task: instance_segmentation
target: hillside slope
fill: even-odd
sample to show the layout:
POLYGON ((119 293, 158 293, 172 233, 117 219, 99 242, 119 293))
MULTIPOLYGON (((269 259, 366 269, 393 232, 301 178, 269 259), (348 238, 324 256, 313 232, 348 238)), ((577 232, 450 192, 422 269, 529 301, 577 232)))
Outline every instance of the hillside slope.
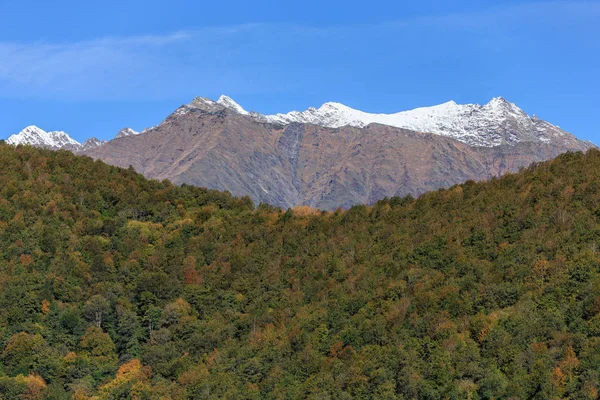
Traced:
POLYGON ((342 398, 406 399, 469 398, 595 399, 598 395, 600 347, 600 152, 572 153, 490 182, 465 184, 414 198, 393 198, 339 212, 320 212, 303 207, 285 211, 264 205, 255 210, 250 201, 214 191, 147 180, 138 174, 72 153, 0 145, 0 397, 50 399, 87 398, 201 399, 240 398, 342 398))

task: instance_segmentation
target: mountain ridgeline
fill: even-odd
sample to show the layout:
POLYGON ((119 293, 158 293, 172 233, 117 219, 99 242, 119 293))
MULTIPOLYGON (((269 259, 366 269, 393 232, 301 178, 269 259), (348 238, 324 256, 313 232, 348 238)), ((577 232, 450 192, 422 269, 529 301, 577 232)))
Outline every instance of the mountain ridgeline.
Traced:
POLYGON ((112 140, 104 143, 93 138, 80 145, 61 132, 45 132, 32 126, 7 141, 12 144, 29 144, 56 149, 62 147, 122 167, 132 166, 149 178, 170 180, 176 184, 189 184, 230 192, 236 196, 249 195, 256 204, 262 202, 286 208, 303 205, 329 210, 348 208, 356 204, 372 204, 386 197, 411 195, 416 196, 428 191, 452 186, 470 179, 483 180, 525 167, 531 163, 551 159, 567 151, 584 151, 594 146, 535 116, 531 117, 514 104, 497 97, 485 105, 448 103, 392 114, 370 114, 336 103, 326 103, 321 107, 286 114, 264 115, 247 111, 229 97, 223 96, 217 101, 199 97, 177 109, 160 124, 139 133, 125 128, 112 140))
MULTIPOLYGON (((415 197, 395 197, 341 211, 325 212, 300 206, 286 211, 263 204, 255 207, 250 199, 190 186, 146 180, 142 175, 68 152, 0 145, 0 399, 50 399, 223 399, 353 399, 500 399, 597 399, 600 379, 600 152, 571 153, 486 182, 470 182, 415 197)), ((230 117, 217 113, 206 124, 230 117)))

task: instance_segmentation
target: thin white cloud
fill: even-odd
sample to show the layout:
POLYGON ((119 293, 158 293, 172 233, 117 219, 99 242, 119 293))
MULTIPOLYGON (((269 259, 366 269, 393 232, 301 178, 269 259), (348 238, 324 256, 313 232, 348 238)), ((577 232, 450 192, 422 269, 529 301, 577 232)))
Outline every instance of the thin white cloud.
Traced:
POLYGON ((399 49, 403 42, 415 39, 409 34, 402 34, 405 29, 467 30, 495 34, 494 29, 502 29, 509 25, 570 23, 597 18, 600 13, 600 1, 553 1, 524 3, 480 11, 423 17, 385 23, 320 27, 279 24, 250 24, 202 29, 196 31, 120 38, 110 37, 70 43, 28 43, 0 42, 0 96, 7 98, 53 98, 79 100, 162 99, 218 92, 243 92, 284 90, 301 85, 319 71, 318 60, 307 62, 316 51, 329 56, 323 63, 338 63, 351 62, 354 56, 381 62, 387 55, 376 53, 370 43, 374 40, 383 40, 399 49))
POLYGON ((94 40, 66 43, 22 43, 0 42, 0 96, 20 98, 47 98, 104 100, 129 98, 170 96, 170 92, 183 85, 183 74, 191 74, 195 71, 209 73, 212 68, 208 59, 202 64, 202 53, 210 53, 212 45, 223 42, 225 38, 233 37, 257 26, 248 24, 228 27, 209 28, 193 32, 179 32, 162 35, 148 35, 129 37, 108 37, 94 40), (177 87, 170 91, 167 86, 170 82, 177 87))

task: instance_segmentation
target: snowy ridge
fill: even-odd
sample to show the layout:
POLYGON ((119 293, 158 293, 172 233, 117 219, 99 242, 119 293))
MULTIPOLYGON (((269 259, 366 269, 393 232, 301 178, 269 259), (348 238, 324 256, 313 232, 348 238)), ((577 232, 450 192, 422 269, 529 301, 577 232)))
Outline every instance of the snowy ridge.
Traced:
POLYGON ((101 141, 93 137, 82 143, 77 142, 66 133, 61 131, 57 131, 47 132, 36 126, 28 126, 20 132, 11 136, 7 139, 7 143, 13 145, 28 145, 51 149, 67 149, 76 152, 88 150, 101 146, 107 141, 101 141))
MULTIPOLYGON (((47 132, 40 128, 32 125, 27 127, 17 134, 12 135, 7 139, 7 143, 13 145, 28 145, 45 148, 54 149, 66 149, 75 152, 82 152, 96 148, 104 145, 107 141, 98 139, 94 137, 88 139, 82 143, 77 142, 66 133, 61 131, 47 132)), ((117 134, 115 139, 134 135, 138 135, 141 133, 129 128, 123 128, 117 134)))
POLYGON ((7 143, 14 145, 29 145, 41 147, 56 148, 62 148, 70 146, 78 146, 81 144, 73 139, 67 134, 61 131, 57 131, 47 132, 33 125, 27 127, 17 134, 11 136, 7 139, 7 143))
POLYGON ((230 97, 223 95, 216 101, 214 101, 205 97, 196 97, 188 104, 183 105, 179 108, 167 118, 173 116, 184 115, 194 110, 201 110, 207 112, 216 112, 225 108, 230 109, 241 115, 247 115, 251 114, 248 112, 230 97))
POLYGON ((453 101, 434 106, 418 108, 391 114, 369 113, 354 109, 343 104, 334 102, 325 103, 318 109, 313 107, 301 112, 295 110, 285 114, 265 115, 254 112, 249 112, 229 97, 222 96, 216 101, 206 98, 197 97, 190 103, 179 108, 173 115, 182 115, 197 109, 209 112, 215 112, 226 108, 243 115, 248 115, 258 121, 285 125, 293 123, 308 123, 330 128, 338 128, 344 126, 364 127, 372 123, 376 123, 420 132, 431 133, 449 137, 476 147, 493 147, 505 144, 512 145, 522 142, 541 142, 548 143, 556 141, 577 140, 573 136, 556 126, 535 117, 531 117, 517 106, 501 97, 495 98, 485 105, 473 104, 460 105, 453 101))
POLYGON ((263 116, 265 121, 286 124, 296 122, 309 123, 332 128, 337 128, 348 125, 362 127, 372 123, 387 125, 410 130, 437 134, 450 137, 473 146, 484 147, 493 147, 505 144, 514 144, 524 141, 537 141, 550 142, 554 136, 566 134, 557 127, 539 119, 532 118, 515 105, 498 96, 485 105, 472 104, 460 105, 453 101, 430 107, 426 107, 390 114, 374 114, 356 110, 339 103, 326 103, 318 109, 310 108, 303 112, 294 111, 289 113, 263 116))

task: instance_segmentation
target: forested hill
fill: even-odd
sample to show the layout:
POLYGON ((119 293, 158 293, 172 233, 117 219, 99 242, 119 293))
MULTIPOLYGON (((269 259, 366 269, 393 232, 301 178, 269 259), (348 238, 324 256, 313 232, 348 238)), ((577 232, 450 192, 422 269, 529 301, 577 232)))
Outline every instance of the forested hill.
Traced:
POLYGON ((139 174, 68 153, 0 145, 0 398, 7 399, 299 399, 481 399, 498 398, 543 399, 597 399, 600 377, 600 152, 572 153, 487 183, 470 183, 413 198, 394 198, 340 212, 322 213, 306 208, 284 211, 214 191, 146 180, 139 174))

